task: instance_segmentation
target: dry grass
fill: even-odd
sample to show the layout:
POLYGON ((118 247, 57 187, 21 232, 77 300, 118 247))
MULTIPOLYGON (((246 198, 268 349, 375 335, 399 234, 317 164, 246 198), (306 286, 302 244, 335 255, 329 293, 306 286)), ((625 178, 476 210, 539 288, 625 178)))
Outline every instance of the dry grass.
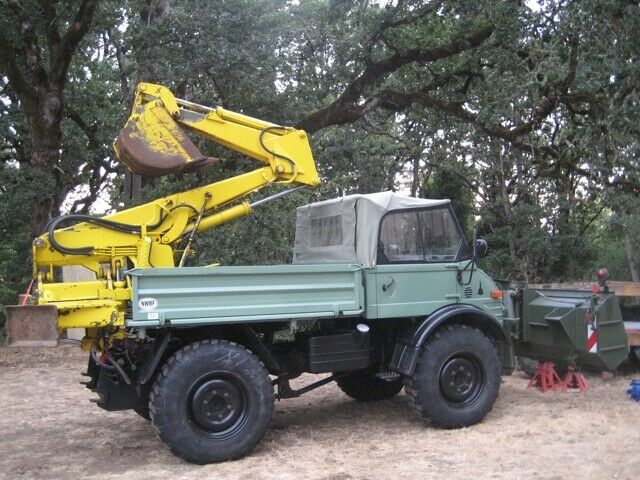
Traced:
MULTIPOLYGON (((93 394, 77 383, 86 361, 84 354, 73 348, 66 347, 53 350, 0 349, 0 478, 95 479, 136 478, 174 479, 233 478, 261 479, 266 478, 371 479, 426 478, 634 478, 640 470, 640 428, 640 405, 627 399, 625 391, 632 376, 627 375, 606 381, 597 376, 590 377, 591 389, 586 395, 550 393, 545 394, 525 389, 526 379, 518 374, 504 378, 499 399, 492 413, 480 425, 455 431, 438 430, 420 423, 409 413, 403 393, 392 400, 365 404, 352 401, 331 384, 300 398, 277 403, 272 424, 266 436, 251 455, 238 461, 206 466, 189 465, 170 454, 155 436, 150 425, 132 412, 106 413, 88 401, 93 394)), ((312 376, 303 376, 296 384, 310 381, 312 376)))

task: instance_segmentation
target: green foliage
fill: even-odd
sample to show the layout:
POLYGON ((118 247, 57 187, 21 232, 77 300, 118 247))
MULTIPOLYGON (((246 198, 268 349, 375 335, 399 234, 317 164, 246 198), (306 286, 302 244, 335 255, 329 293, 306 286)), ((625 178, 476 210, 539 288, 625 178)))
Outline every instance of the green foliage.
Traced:
POLYGON ((470 239, 469 235, 473 228, 474 221, 472 217, 473 211, 472 193, 468 186, 460 176, 455 174, 452 170, 446 169, 439 169, 434 172, 427 184, 422 187, 424 191, 422 196, 426 198, 445 199, 450 199, 452 207, 457 216, 461 226, 470 239))
POLYGON ((286 198, 273 202, 268 203, 258 208, 252 215, 207 232, 200 236, 195 243, 195 255, 187 261, 187 265, 205 265, 215 263, 226 265, 271 264, 289 263, 292 259, 295 230, 295 207, 308 202, 310 195, 306 192, 296 192, 286 198))
POLYGON ((25 291, 29 283, 31 275, 31 267, 29 262, 24 260, 30 257, 31 239, 28 231, 27 222, 30 217, 32 205, 36 202, 39 195, 46 194, 52 187, 52 182, 35 170, 27 168, 18 168, 13 165, 4 164, 0 168, 0 237, 3 241, 0 245, 0 311, 3 311, 5 305, 17 304, 18 294, 25 291))
MULTIPOLYGON (((638 66, 638 7, 618 0, 544 1, 533 11, 523 2, 481 1, 387 2, 311 0, 296 3, 285 0, 165 1, 132 0, 125 2, 103 2, 72 59, 67 76, 60 159, 48 176, 30 169, 29 139, 32 127, 4 68, 0 67, 0 219, 0 304, 11 303, 27 283, 33 211, 43 198, 52 199, 56 210, 102 213, 247 171, 255 164, 208 142, 196 141, 202 152, 224 158, 205 173, 146 180, 139 199, 124 196, 124 169, 113 157, 111 143, 127 117, 136 83, 149 80, 167 85, 181 97, 203 104, 222 106, 284 125, 297 125, 329 105, 336 105, 333 120, 312 135, 312 146, 324 184, 316 191, 303 191, 260 208, 254 215, 196 237, 195 254, 187 260, 190 265, 218 262, 231 265, 290 261, 297 205, 338 195, 391 189, 422 196, 450 198, 468 237, 475 226, 491 247, 482 264, 496 277, 534 281, 591 278, 595 266, 607 264, 614 278, 632 278, 630 253, 640 248, 638 220, 639 151, 638 66), (469 33, 491 27, 491 36, 476 47, 432 59, 406 60, 426 50, 442 51, 469 33), (386 71, 366 69, 390 58, 399 65, 386 71), (345 105, 339 103, 346 91, 357 92, 345 105)), ((49 56, 46 15, 39 2, 22 2, 18 13, 6 2, 0 2, 2 52, 24 50, 26 38, 20 31, 19 13, 31 21, 45 61, 49 56)), ((56 19, 66 29, 81 2, 58 2, 56 19)))
MULTIPOLYGON (((632 279, 626 250, 620 236, 620 229, 613 226, 614 220, 610 212, 594 225, 593 231, 589 235, 589 241, 592 247, 595 252, 589 264, 589 270, 593 279, 593 273, 599 268, 604 266, 608 269, 610 277, 617 280, 626 281, 631 281, 632 279)), ((634 239, 633 246, 636 251, 640 251, 640 226, 637 221, 631 228, 631 234, 634 239)))

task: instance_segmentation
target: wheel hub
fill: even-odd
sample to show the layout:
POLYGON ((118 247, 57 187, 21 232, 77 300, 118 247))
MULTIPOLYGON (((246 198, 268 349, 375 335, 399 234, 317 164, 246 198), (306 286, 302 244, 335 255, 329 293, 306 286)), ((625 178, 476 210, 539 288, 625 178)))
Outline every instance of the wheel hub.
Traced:
POLYGON ((446 399, 452 402, 460 404, 466 404, 472 402, 476 397, 482 385, 482 371, 473 359, 463 356, 456 356, 447 360, 442 367, 440 375, 440 388, 442 393, 446 399))
POLYGON ((226 431, 234 426, 246 410, 246 402, 244 392, 235 382, 224 378, 214 378, 205 381, 195 388, 192 396, 190 408, 192 419, 196 425, 206 431, 217 433, 226 431))

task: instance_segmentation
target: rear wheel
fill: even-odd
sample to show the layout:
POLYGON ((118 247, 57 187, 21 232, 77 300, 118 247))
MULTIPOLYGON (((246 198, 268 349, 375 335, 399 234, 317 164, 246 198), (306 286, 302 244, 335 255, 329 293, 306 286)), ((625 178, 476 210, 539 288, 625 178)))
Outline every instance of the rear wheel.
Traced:
POLYGON ((421 353, 413 376, 406 378, 405 383, 408 396, 413 409, 424 419, 430 420, 432 424, 446 428, 457 428, 471 425, 481 421, 492 408, 498 395, 500 383, 500 363, 496 350, 490 340, 478 330, 462 325, 451 325, 439 330, 428 340, 421 353))
POLYGON ((349 373, 337 379, 336 382, 339 388, 349 396, 357 400, 364 401, 370 401, 387 399, 392 397, 399 393, 403 387, 403 381, 402 376, 392 380, 387 380, 379 378, 371 370, 362 370, 349 373))
POLYGON ((268 373, 258 358, 242 346, 221 339, 192 343, 174 354, 164 366, 155 383, 150 398, 151 419, 158 436, 173 453, 188 461, 201 464, 236 459, 251 451, 266 431, 273 412, 273 390, 268 373))

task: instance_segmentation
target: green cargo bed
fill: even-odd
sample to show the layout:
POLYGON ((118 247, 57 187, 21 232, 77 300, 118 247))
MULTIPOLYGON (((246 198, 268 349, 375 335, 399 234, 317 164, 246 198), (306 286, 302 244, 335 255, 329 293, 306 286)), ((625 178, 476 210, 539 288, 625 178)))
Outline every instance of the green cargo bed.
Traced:
POLYGON ((134 327, 185 326, 245 322, 284 321, 306 319, 358 316, 364 311, 364 291, 361 266, 356 264, 323 264, 319 265, 289 265, 234 267, 202 267, 135 269, 129 271, 133 284, 132 312, 126 326, 134 327))

